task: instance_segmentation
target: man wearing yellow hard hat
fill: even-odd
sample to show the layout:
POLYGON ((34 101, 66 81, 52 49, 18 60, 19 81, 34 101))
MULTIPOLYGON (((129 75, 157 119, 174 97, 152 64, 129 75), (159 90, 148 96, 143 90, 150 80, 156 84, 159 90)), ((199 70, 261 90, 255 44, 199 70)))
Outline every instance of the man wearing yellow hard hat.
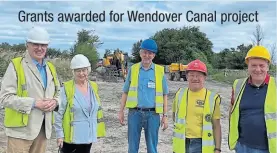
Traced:
POLYGON ((249 77, 235 80, 233 84, 232 97, 231 102, 230 113, 229 142, 229 148, 236 151, 238 153, 276 153, 276 115, 277 111, 276 96, 276 84, 275 79, 268 74, 269 68, 271 61, 271 57, 269 51, 265 47, 261 46, 255 46, 249 50, 246 56, 245 61, 248 66, 249 77))

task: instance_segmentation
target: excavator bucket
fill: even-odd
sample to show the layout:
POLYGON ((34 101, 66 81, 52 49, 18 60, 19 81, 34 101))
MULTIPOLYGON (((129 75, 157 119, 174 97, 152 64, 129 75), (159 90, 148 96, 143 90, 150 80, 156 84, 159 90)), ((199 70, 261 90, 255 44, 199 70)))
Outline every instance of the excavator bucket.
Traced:
POLYGON ((127 74, 127 64, 126 64, 128 57, 129 56, 120 52, 117 51, 113 53, 115 54, 110 55, 103 59, 103 69, 105 69, 100 71, 105 73, 101 73, 100 75, 103 81, 112 82, 117 82, 121 80, 125 81, 127 74))

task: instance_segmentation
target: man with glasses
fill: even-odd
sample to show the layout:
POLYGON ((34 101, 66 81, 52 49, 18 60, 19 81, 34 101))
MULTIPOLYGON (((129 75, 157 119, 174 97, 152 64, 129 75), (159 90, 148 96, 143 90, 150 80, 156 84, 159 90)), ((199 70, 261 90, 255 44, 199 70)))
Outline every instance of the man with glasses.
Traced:
POLYGON ((8 67, 3 78, 0 94, 0 101, 5 108, 4 126, 6 127, 6 135, 8 136, 7 149, 7 153, 46 153, 46 142, 51 136, 53 120, 53 111, 58 109, 59 101, 59 89, 60 89, 55 68, 51 63, 45 60, 45 56, 49 42, 49 35, 47 31, 40 27, 33 27, 29 32, 27 37, 26 46, 27 50, 25 56, 14 58, 8 67))
POLYGON ((141 62, 135 64, 130 68, 124 85, 119 116, 120 123, 124 126, 124 107, 129 108, 128 121, 128 142, 129 146, 128 153, 138 153, 141 133, 142 128, 144 128, 145 137, 147 148, 147 153, 157 153, 158 135, 160 125, 163 126, 163 130, 168 129, 167 116, 167 100, 168 88, 164 73, 164 67, 158 65, 153 63, 152 61, 157 53, 157 45, 155 41, 151 39, 145 39, 141 44, 140 48, 140 52, 141 62), (162 114, 161 120, 160 124, 160 114, 162 114))
POLYGON ((173 119, 174 123, 173 146, 173 152, 176 153, 217 153, 221 152, 221 136, 220 113, 220 96, 214 92, 209 90, 204 87, 204 85, 207 75, 207 68, 205 64, 199 60, 194 60, 188 64, 186 71, 186 75, 188 83, 188 87, 180 88, 176 94, 173 105, 173 119))

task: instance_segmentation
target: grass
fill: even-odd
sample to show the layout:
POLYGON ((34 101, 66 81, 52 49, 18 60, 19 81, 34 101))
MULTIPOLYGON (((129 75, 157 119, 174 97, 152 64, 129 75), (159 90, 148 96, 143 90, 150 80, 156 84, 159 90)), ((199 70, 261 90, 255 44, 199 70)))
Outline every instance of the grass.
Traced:
MULTIPOLYGON (((227 74, 225 77, 224 70, 220 70, 222 71, 218 71, 212 75, 210 75, 212 80, 225 83, 230 84, 231 84, 237 79, 246 77, 249 75, 246 72, 246 70, 229 70, 225 71, 228 72, 225 74, 227 74)), ((275 77, 276 73, 276 71, 272 70, 270 70, 269 73, 270 75, 275 77)))
POLYGON ((221 73, 218 73, 214 75, 211 76, 212 80, 213 80, 226 83, 231 84, 232 84, 232 82, 237 78, 235 77, 225 77, 223 72, 219 72, 221 73))
POLYGON ((70 68, 70 60, 63 59, 65 60, 57 59, 51 59, 53 60, 49 60, 55 65, 59 80, 61 81, 59 82, 64 82, 69 80, 72 79, 73 76, 72 71, 70 68))
POLYGON ((211 75, 212 80, 229 84, 233 84, 233 82, 237 79, 247 77, 247 73, 239 72, 240 73, 236 72, 228 72, 226 76, 225 77, 224 71, 220 71, 222 72, 219 72, 213 75, 211 75))

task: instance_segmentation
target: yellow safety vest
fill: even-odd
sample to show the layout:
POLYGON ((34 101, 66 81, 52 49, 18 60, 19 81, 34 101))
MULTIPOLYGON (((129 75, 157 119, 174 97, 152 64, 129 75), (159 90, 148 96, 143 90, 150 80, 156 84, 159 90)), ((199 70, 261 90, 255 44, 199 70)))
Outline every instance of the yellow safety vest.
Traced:
MULTIPOLYGON (((276 83, 274 78, 270 76, 270 78, 267 91, 264 108, 264 115, 266 124, 269 150, 270 153, 276 153, 276 135, 277 137, 276 130, 276 122, 277 114, 276 116, 277 111, 276 98, 276 83)), ((234 102, 230 118, 229 138, 228 141, 230 150, 234 149, 237 143, 237 141, 239 137, 238 127, 239 119, 239 107, 242 95, 245 88, 245 86, 247 82, 247 78, 243 78, 245 79, 239 79, 235 80, 233 85, 234 95, 234 102)))
MULTIPOLYGON (((16 110, 9 108, 6 107, 5 109, 4 126, 7 127, 25 127, 28 125, 29 115, 25 113, 20 112, 16 110)), ((25 77, 24 70, 22 65, 21 62, 23 58, 22 57, 18 57, 11 60, 14 66, 16 72, 17 78, 17 96, 22 97, 28 97, 28 95, 25 77)), ((57 78, 57 74, 55 68, 53 64, 49 62, 47 62, 47 64, 49 68, 54 79, 55 89, 55 93, 54 97, 57 93, 57 92, 59 84, 57 78)), ((54 114, 52 111, 52 125, 54 122, 54 114)))
MULTIPOLYGON (((72 143, 73 137, 73 132, 74 130, 72 122, 74 121, 73 105, 74 100, 74 82, 75 81, 71 80, 64 83, 64 86, 67 99, 67 107, 63 117, 63 121, 62 125, 64 130, 64 137, 65 135, 64 141, 68 143, 72 143)), ((96 83, 92 81, 90 81, 90 83, 91 85, 98 102, 99 106, 97 114, 97 137, 103 137, 106 135, 105 124, 103 120, 103 111, 102 111, 100 99, 98 93, 98 87, 96 83)))
MULTIPOLYGON (((176 110, 175 115, 174 127, 173 138, 173 152, 176 153, 185 153, 186 151, 186 135, 185 137, 186 129, 186 116, 187 106, 188 92, 188 88, 180 88, 176 95, 177 99, 175 103, 178 106, 175 106, 176 110)), ((205 153, 213 153, 214 151, 215 145, 213 133, 212 117, 214 112, 214 108, 216 99, 219 96, 213 92, 206 90, 206 96, 205 100, 203 113, 202 140, 202 152, 205 153)))
MULTIPOLYGON (((138 82, 140 66, 140 63, 136 63, 138 64, 134 64, 131 68, 131 81, 127 99, 126 106, 128 108, 133 108, 137 106, 138 102, 138 82)), ((155 99, 155 105, 156 113, 163 113, 163 93, 162 82, 164 73, 164 69, 162 66, 155 64, 155 82, 156 87, 155 88, 156 92, 155 99)))

